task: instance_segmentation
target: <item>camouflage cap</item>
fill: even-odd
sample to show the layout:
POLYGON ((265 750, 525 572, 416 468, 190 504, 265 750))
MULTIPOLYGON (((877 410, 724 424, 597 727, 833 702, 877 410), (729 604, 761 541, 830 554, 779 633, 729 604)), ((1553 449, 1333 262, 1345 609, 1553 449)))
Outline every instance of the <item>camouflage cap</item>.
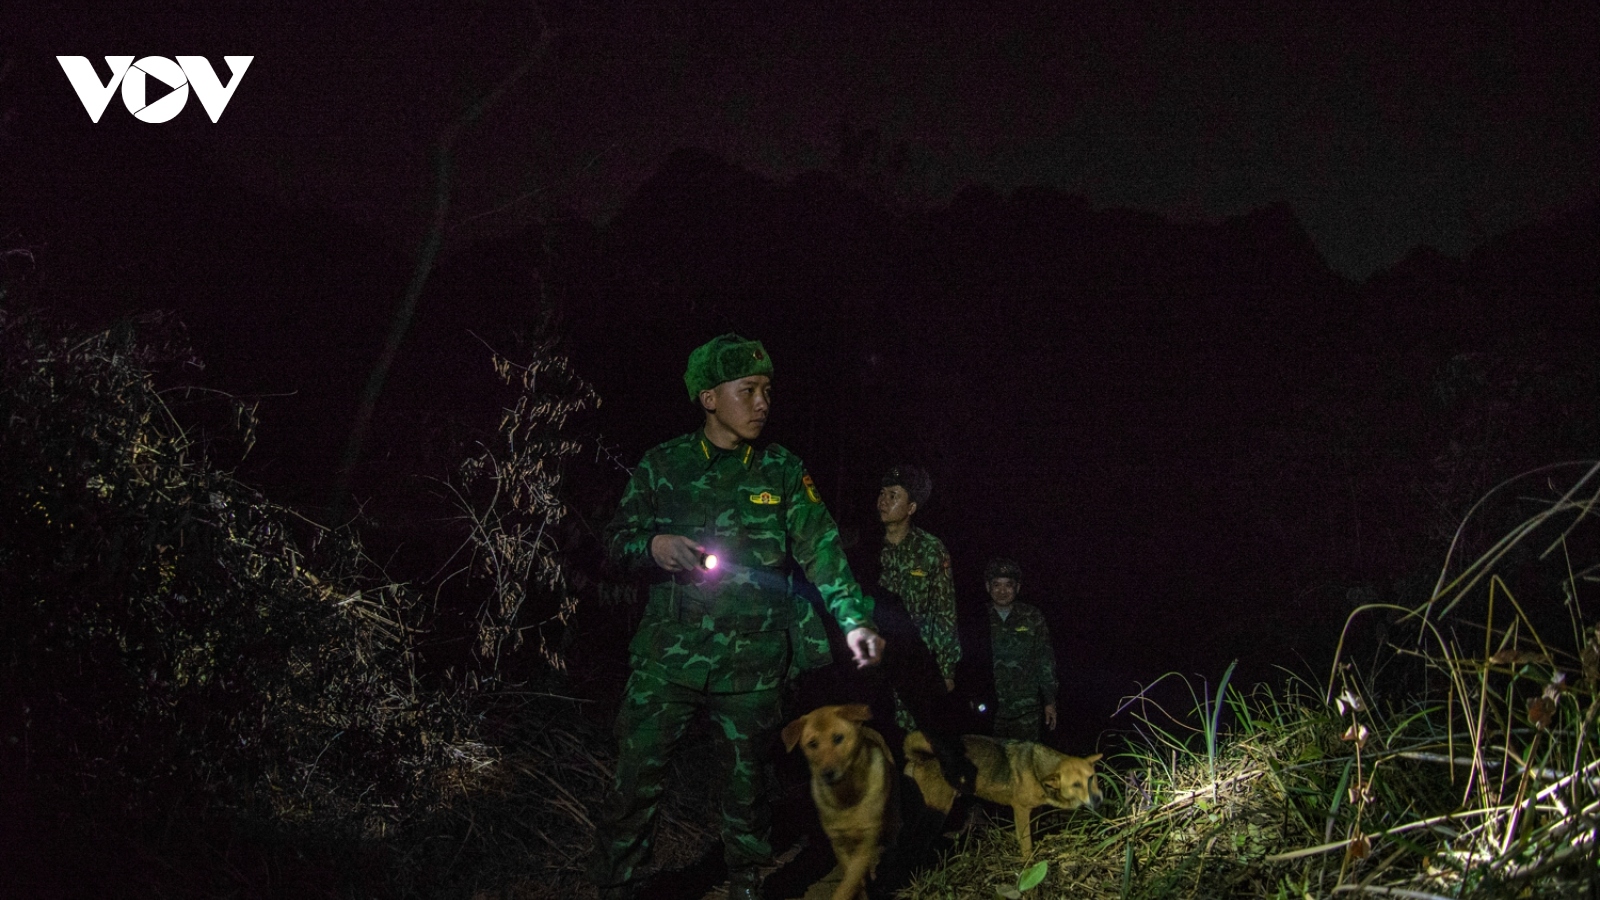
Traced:
POLYGON ((986 582, 1001 578, 1009 578, 1020 583, 1022 576, 1020 565, 1014 560, 1007 558, 993 558, 987 564, 984 571, 984 577, 986 582))
POLYGON ((760 341, 746 339, 734 333, 728 333, 719 336, 698 347, 690 354, 684 380, 691 401, 696 399, 701 391, 714 388, 724 382, 759 374, 771 376, 774 366, 760 341))
POLYGON ((921 507, 926 504, 931 495, 932 487, 931 477, 926 471, 916 466, 907 464, 895 464, 885 474, 881 482, 881 487, 901 486, 905 489, 911 501, 921 507))

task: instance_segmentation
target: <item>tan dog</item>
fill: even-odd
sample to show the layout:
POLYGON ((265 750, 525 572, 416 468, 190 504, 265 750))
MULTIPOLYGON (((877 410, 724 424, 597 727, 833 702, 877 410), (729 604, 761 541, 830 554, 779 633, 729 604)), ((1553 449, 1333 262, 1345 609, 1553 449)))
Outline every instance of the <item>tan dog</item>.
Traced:
MULTIPOLYGON (((1101 753, 1085 758, 1067 756, 1035 742, 1002 740, 978 735, 963 735, 959 754, 976 769, 972 792, 981 799, 1013 807, 1016 833, 1023 857, 1031 855, 1031 811, 1046 805, 1066 809, 1097 805, 1102 798, 1093 767, 1101 753)), ((948 814, 958 790, 947 781, 935 749, 923 732, 915 731, 907 736, 903 746, 907 762, 905 773, 917 783, 928 806, 948 814)))
POLYGON ((862 724, 872 717, 866 705, 822 706, 788 724, 781 733, 787 751, 800 745, 811 771, 810 789, 822 825, 844 874, 831 900, 859 900, 866 897, 866 880, 874 876, 883 846, 893 841, 899 826, 894 759, 881 734, 862 724))

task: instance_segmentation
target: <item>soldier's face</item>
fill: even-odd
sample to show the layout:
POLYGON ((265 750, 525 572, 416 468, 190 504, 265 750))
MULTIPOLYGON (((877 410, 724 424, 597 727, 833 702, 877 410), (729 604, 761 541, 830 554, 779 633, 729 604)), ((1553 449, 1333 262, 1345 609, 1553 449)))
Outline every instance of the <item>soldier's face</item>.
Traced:
POLYGON ((1014 579, 1007 577, 1000 577, 988 581, 987 588, 992 601, 995 606, 1003 609, 1011 607, 1015 600, 1020 586, 1014 579))
POLYGON ((887 525, 903 522, 909 518, 916 508, 916 504, 911 501, 904 486, 894 485, 881 488, 877 501, 877 509, 881 522, 887 525))
POLYGON ((759 437, 766 423, 771 402, 771 378, 765 375, 754 375, 725 382, 701 394, 702 403, 711 418, 707 426, 736 437, 741 441, 753 441, 759 437))

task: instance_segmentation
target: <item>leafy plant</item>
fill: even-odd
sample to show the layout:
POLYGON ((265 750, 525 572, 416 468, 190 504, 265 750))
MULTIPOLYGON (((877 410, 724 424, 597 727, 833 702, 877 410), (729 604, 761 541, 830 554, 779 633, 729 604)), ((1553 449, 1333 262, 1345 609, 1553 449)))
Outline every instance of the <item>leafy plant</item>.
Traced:
POLYGON ((1048 861, 1040 861, 1024 870, 1019 874, 1015 886, 1006 886, 997 889, 998 895, 1009 900, 1016 900, 1024 894, 1040 885, 1048 874, 1048 861))

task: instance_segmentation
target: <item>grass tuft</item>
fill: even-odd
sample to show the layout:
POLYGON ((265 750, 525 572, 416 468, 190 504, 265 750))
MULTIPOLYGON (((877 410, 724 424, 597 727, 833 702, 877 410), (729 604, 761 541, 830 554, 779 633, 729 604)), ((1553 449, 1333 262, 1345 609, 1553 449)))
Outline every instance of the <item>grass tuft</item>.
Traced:
MULTIPOLYGON (((1574 482, 1475 561, 1445 578, 1430 601, 1415 608, 1387 608, 1412 626, 1410 642, 1386 646, 1372 675, 1364 675, 1340 652, 1322 686, 1290 674, 1280 686, 1236 687, 1228 667, 1215 693, 1189 686, 1193 711, 1176 715, 1159 705, 1148 688, 1124 704, 1136 723, 1102 768, 1107 814, 1047 810, 1041 815, 1034 860, 1050 863, 1035 896, 1084 898, 1252 897, 1587 897, 1600 879, 1595 835, 1600 829, 1600 745, 1596 725, 1600 679, 1600 630, 1579 600, 1595 580, 1598 561, 1572 562, 1574 546, 1592 554, 1591 538, 1600 465, 1590 464, 1574 482), (1511 550, 1535 537, 1543 540, 1541 558, 1558 558, 1566 567, 1563 610, 1531 609, 1512 591, 1511 550), (1570 622, 1570 635, 1558 641, 1535 626, 1570 622)), ((938 870, 925 873, 903 896, 916 899, 995 896, 1017 882, 1020 861, 1008 827, 976 828, 938 870)), ((1350 622, 1381 607, 1354 610, 1350 622)))

